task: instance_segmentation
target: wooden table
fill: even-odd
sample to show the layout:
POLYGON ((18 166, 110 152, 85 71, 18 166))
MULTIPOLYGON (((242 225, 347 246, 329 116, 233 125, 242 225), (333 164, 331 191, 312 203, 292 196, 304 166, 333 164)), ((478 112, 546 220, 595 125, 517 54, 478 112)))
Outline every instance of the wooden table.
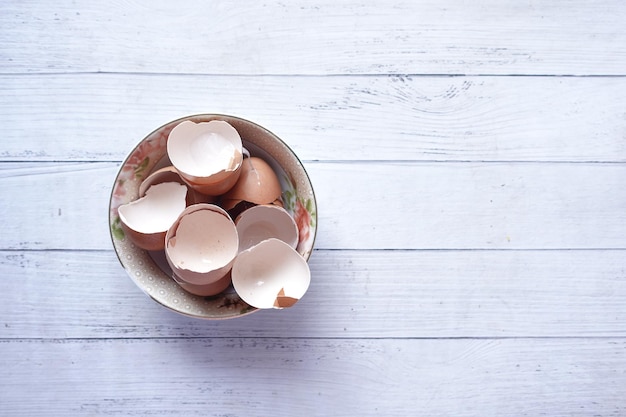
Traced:
POLYGON ((625 416, 626 410, 626 8, 622 1, 390 1, 276 2, 240 1, 0 1, 0 111, 3 129, 0 153, 1 231, 0 250, 0 416, 150 415, 155 416, 625 416), (124 272, 112 248, 107 220, 109 194, 121 161, 141 138, 166 121, 194 113, 227 113, 253 120, 280 135, 302 159, 315 187, 320 217, 316 249, 310 261, 313 280, 307 295, 291 309, 262 311, 240 319, 216 322, 191 319, 162 308, 141 292, 124 272))

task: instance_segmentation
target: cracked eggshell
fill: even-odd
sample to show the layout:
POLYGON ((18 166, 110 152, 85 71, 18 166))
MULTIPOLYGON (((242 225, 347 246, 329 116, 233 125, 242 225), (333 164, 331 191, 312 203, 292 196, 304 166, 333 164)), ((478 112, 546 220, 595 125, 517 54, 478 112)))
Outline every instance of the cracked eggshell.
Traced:
POLYGON ((199 192, 211 196, 215 196, 223 194, 232 188, 238 180, 241 170, 243 158, 243 149, 241 137, 235 128, 227 122, 218 120, 196 123, 188 120, 182 122, 172 129, 169 135, 167 143, 167 153, 172 163, 186 183, 199 192))
POLYGON ((174 166, 166 166, 150 174, 139 186, 139 196, 143 198, 148 188, 154 185, 166 182, 176 182, 188 187, 187 200, 187 206, 199 203, 210 203, 214 202, 216 198, 201 193, 188 186, 186 182, 182 178, 174 166))
POLYGON ((250 157, 243 160, 240 176, 235 185, 226 193, 222 197, 222 205, 226 210, 230 210, 242 201, 258 204, 270 204, 280 198, 282 192, 279 180, 276 174, 268 163, 259 157, 250 157))
POLYGON ((185 290, 190 293, 195 295, 204 296, 211 296, 216 295, 222 292, 228 288, 231 283, 231 276, 229 271, 224 277, 212 283, 201 285, 191 284, 181 279, 174 274, 173 273, 173 278, 175 282, 185 290))
POLYGON ((270 205, 257 205, 246 210, 238 216, 235 222, 239 237, 239 248, 240 252, 248 249, 269 238, 276 238, 281 240, 288 244, 295 249, 298 243, 298 228, 292 216, 282 207, 270 205))
POLYGON ((229 215, 220 207, 210 204, 196 204, 186 208, 168 231, 165 240, 165 249, 166 259, 177 279, 193 285, 203 286, 214 283, 227 275, 231 268, 238 251, 238 237, 235 225, 229 215))
POLYGON ((165 234, 186 207, 187 187, 176 182, 165 182, 151 186, 147 189, 144 196, 139 199, 119 207, 118 212, 124 232, 135 245, 146 250, 162 250, 165 245, 165 234))
POLYGON ((306 260, 288 244, 278 239, 270 238, 240 253, 233 264, 232 273, 232 282, 236 292, 245 302, 254 307, 261 308, 281 308, 290 307, 298 301, 306 292, 310 283, 310 271, 306 260))

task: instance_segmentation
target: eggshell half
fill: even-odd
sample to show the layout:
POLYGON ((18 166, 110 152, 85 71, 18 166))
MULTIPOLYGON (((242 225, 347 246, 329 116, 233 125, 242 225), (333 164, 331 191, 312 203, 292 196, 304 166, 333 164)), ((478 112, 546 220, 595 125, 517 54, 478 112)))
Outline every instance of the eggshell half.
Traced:
POLYGON ((301 256, 288 244, 278 239, 270 238, 240 253, 233 264, 232 273, 232 282, 236 291, 243 301, 254 307, 261 308, 280 308, 289 307, 296 303, 306 292, 310 283, 310 271, 306 260, 301 256))
POLYGON ((168 231, 165 240, 165 252, 167 261, 176 276, 181 280, 194 285, 205 285, 213 283, 224 277, 229 271, 238 252, 238 234, 234 223, 225 211, 216 205, 208 204, 196 204, 186 208, 168 231))
POLYGON ((240 176, 235 185, 226 193, 222 197, 222 207, 229 210, 242 201, 250 202, 256 204, 269 204, 280 198, 282 192, 279 180, 276 174, 268 163, 262 159, 257 157, 250 157, 243 160, 240 176))
POLYGON ((295 249, 298 243, 298 228, 292 216, 284 209, 280 207, 271 205, 257 205, 246 210, 238 216, 235 222, 239 237, 239 248, 240 252, 248 249, 269 238, 276 238, 281 240, 288 244, 295 249))
POLYGON ((216 120, 198 123, 186 120, 182 122, 172 129, 168 138, 167 147, 167 154, 181 176, 190 186, 201 193, 213 196, 221 195, 233 187, 239 177, 243 159, 243 150, 241 138, 237 130, 225 121, 216 120))
POLYGON ((199 203, 210 203, 215 202, 216 198, 201 193, 188 186, 182 178, 174 166, 167 166, 152 173, 139 185, 139 196, 143 197, 150 186, 166 182, 177 182, 188 187, 187 200, 187 206, 199 203))
POLYGON ((211 296, 216 295, 222 292, 228 288, 231 283, 231 276, 228 272, 224 277, 212 283, 201 285, 191 284, 186 282, 173 274, 173 278, 183 289, 192 294, 202 296, 211 296))
POLYGON ((162 250, 165 245, 165 236, 167 231, 186 207, 187 186, 174 182, 167 182, 151 186, 147 190, 144 197, 119 207, 118 212, 124 232, 134 244, 143 249, 150 250, 162 250))

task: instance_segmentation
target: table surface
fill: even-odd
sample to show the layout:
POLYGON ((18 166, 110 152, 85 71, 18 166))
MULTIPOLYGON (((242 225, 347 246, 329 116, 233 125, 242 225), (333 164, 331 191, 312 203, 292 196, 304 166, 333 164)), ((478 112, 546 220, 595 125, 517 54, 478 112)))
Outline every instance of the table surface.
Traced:
POLYGON ((626 17, 623 1, 462 1, 456 0, 291 2, 225 1, 4 1, 0 5, 0 111, 3 130, 0 164, 2 232, 0 242, 0 414, 34 416, 150 415, 155 416, 353 416, 626 415, 626 17), (290 310, 265 310, 236 320, 204 321, 181 316, 156 304, 131 282, 113 252, 107 221, 109 195, 120 163, 139 140, 164 122, 194 113, 226 113, 253 120, 280 135, 301 158, 315 188, 319 213, 316 246, 310 261, 312 283, 306 296, 290 310))

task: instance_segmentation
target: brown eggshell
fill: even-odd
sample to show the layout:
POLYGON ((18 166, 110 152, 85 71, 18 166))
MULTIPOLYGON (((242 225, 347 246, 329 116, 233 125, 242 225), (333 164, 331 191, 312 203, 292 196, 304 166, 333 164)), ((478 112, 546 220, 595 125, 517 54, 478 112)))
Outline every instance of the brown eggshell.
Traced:
POLYGON ((243 159, 243 148, 241 138, 235 128, 227 122, 218 120, 197 123, 188 120, 182 122, 173 128, 168 138, 167 147, 167 152, 172 164, 186 183, 193 188, 203 194, 214 196, 222 195, 235 185, 238 179, 243 159))
POLYGON ((167 166, 152 173, 139 185, 139 196, 143 197, 150 186, 166 182, 176 182, 186 186, 189 188, 187 195, 187 206, 200 203, 212 203, 216 201, 216 197, 203 194, 193 188, 186 183, 180 175, 174 166, 167 166))
POLYGON ((281 308, 290 307, 298 301, 306 292, 310 283, 310 269, 305 259, 288 244, 278 239, 269 238, 246 250, 239 253, 233 265, 232 272, 232 281, 234 289, 244 302, 256 308, 281 308))
POLYGON ((236 225, 239 237, 239 250, 243 251, 248 249, 264 240, 271 238, 277 238, 288 244, 295 249, 299 240, 299 230, 293 218, 284 208, 273 205, 257 205, 242 212, 235 220, 236 225))
POLYGON ((128 238, 137 246, 143 249, 152 251, 164 249, 165 244, 165 235, 179 214, 185 209, 186 203, 187 187, 176 182, 168 183, 154 184, 147 190, 145 196, 128 204, 123 205, 118 208, 122 228, 128 238))
POLYGON ((150 186, 161 183, 168 182, 176 182, 181 184, 186 185, 176 170, 173 166, 168 166, 155 171, 143 180, 139 187, 139 197, 143 197, 150 186))
POLYGON ((230 216, 220 207, 210 204, 196 204, 186 208, 168 231, 165 238, 165 249, 166 259, 178 279, 190 284, 203 286, 218 281, 228 274, 238 252, 238 237, 236 228, 230 216))
POLYGON ((185 290, 190 293, 195 295, 202 296, 211 296, 216 295, 224 291, 232 282, 230 270, 224 277, 212 283, 201 285, 191 284, 186 282, 173 274, 174 281, 185 290))
POLYGON ((277 295, 274 304, 274 308, 287 308, 292 306, 299 300, 298 298, 290 297, 285 295, 284 288, 281 288, 281 289, 277 295))
MULTIPOLYGON (((220 206, 229 212, 231 217, 235 218, 245 210, 258 204, 240 200, 221 200, 220 206)), ((280 207, 284 207, 284 202, 283 204, 282 198, 279 197, 269 205, 274 205, 280 207)))
POLYGON ((241 173, 241 164, 233 171, 228 171, 221 173, 209 178, 196 177, 187 175, 183 176, 183 180, 193 189, 202 194, 215 197, 224 194, 228 191, 235 185, 239 178, 241 173))
POLYGON ((161 250, 164 248, 166 232, 161 232, 149 234, 144 234, 136 231, 132 229, 122 222, 121 225, 122 229, 127 237, 137 246, 143 249, 150 251, 156 251, 161 250))
POLYGON ((258 204, 269 204, 280 198, 282 191, 278 177, 269 164, 262 159, 257 157, 250 157, 243 160, 240 176, 234 187, 222 196, 222 207, 229 210, 242 201, 258 204))

